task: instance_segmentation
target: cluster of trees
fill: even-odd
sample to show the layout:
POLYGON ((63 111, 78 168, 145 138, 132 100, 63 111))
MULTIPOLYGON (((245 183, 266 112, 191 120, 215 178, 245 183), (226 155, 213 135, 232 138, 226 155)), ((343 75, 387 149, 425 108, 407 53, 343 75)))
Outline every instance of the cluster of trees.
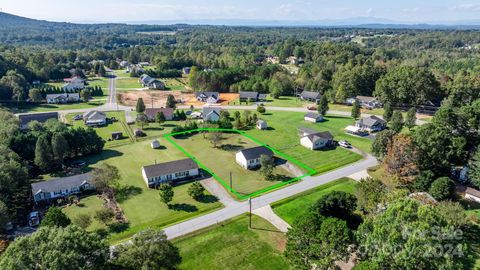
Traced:
POLYGON ((473 228, 460 204, 448 201, 433 205, 405 197, 408 193, 400 189, 389 190, 382 182, 376 179, 366 179, 359 182, 355 196, 349 193, 334 191, 321 198, 294 222, 287 235, 286 257, 297 269, 331 269, 337 267, 338 263, 355 257, 359 260, 354 269, 431 269, 463 269, 472 266, 472 261, 465 257, 473 250, 469 244, 472 240, 469 234, 473 228))
MULTIPOLYGON (((39 171, 50 172, 61 167, 66 159, 101 152, 105 143, 93 129, 73 128, 67 128, 64 124, 54 120, 50 120, 43 124, 32 122, 27 130, 20 130, 18 119, 13 114, 0 109, 0 176, 0 204, 4 204, 8 210, 1 220, 13 221, 19 224, 25 224, 25 217, 31 208, 31 199, 29 178, 34 177, 39 171)), ((0 226, 1 231, 4 226, 0 226)))
POLYGON ((36 232, 31 235, 19 238, 9 246, 0 259, 0 269, 35 269, 39 267, 50 269, 133 269, 177 269, 181 259, 178 249, 168 241, 164 232, 150 229, 137 233, 128 244, 118 245, 111 256, 108 244, 97 234, 88 232, 74 225, 70 225, 68 218, 62 212, 55 211, 55 217, 49 214, 48 223, 42 223, 42 227, 36 232))

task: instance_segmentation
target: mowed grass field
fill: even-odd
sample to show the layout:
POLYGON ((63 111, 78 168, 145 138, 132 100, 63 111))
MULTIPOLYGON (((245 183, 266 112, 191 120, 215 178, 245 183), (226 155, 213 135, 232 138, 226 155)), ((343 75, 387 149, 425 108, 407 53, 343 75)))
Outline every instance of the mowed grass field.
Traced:
POLYGON ((222 139, 217 148, 213 148, 213 146, 208 139, 207 132, 204 139, 204 134, 199 134, 187 137, 172 138, 176 143, 205 166, 228 185, 231 172, 232 174, 233 189, 241 195, 244 196, 277 184, 284 180, 291 180, 294 176, 277 166, 273 172, 277 180, 269 181, 264 178, 258 170, 246 170, 236 163, 236 154, 239 150, 260 146, 246 137, 236 133, 231 134, 227 133, 222 133, 222 139))
POLYGON ((72 220, 78 216, 82 214, 86 214, 92 217, 92 222, 89 227, 86 228, 87 231, 94 231, 98 229, 104 229, 107 227, 103 224, 97 220, 93 216, 97 211, 105 208, 103 204, 104 202, 100 197, 99 199, 96 195, 92 195, 81 199, 78 205, 72 204, 74 205, 67 206, 62 209, 63 213, 64 213, 72 220))
POLYGON ((291 224, 300 216, 306 213, 310 207, 312 205, 319 199, 325 195, 333 191, 341 191, 350 193, 354 193, 357 182, 348 178, 341 178, 308 191, 304 192, 283 200, 277 202, 272 205, 274 212, 282 218, 288 223, 291 224))
POLYGON ((212 270, 235 269, 260 269, 279 270, 292 269, 287 262, 282 253, 284 249, 286 241, 285 234, 280 232, 268 222, 254 215, 252 219, 252 229, 248 228, 249 218, 244 215, 214 226, 210 227, 187 236, 173 240, 174 245, 178 247, 182 258, 182 262, 179 268, 184 270, 191 269, 208 269, 212 270))
POLYGON ((353 119, 348 117, 327 116, 324 122, 318 123, 311 123, 303 120, 304 113, 294 112, 285 112, 275 111, 269 112, 267 107, 267 113, 263 115, 259 115, 259 118, 267 121, 270 128, 269 130, 260 130, 254 129, 246 131, 247 134, 269 145, 277 150, 286 154, 314 169, 318 173, 326 172, 362 159, 361 155, 340 147, 332 150, 318 150, 312 151, 300 145, 300 137, 297 128, 304 127, 320 131, 330 131, 336 141, 347 140, 354 146, 366 152, 370 152, 371 141, 369 139, 345 134, 344 129, 346 126, 352 124, 353 119))
POLYGON ((129 228, 125 231, 111 236, 110 241, 116 242, 129 237, 135 233, 149 227, 160 228, 170 225, 206 212, 214 210, 222 207, 221 203, 215 200, 211 200, 200 202, 195 200, 188 195, 187 191, 189 184, 185 184, 173 187, 175 194, 172 203, 173 207, 169 209, 166 205, 161 202, 158 191, 147 187, 142 177, 141 170, 143 166, 186 158, 184 154, 171 145, 167 144, 162 140, 161 142, 164 147, 161 149, 151 149, 150 145, 150 141, 145 141, 104 150, 102 154, 86 158, 86 160, 90 167, 95 167, 102 163, 106 163, 116 166, 120 172, 120 177, 121 191, 117 192, 117 199, 130 224, 129 228))

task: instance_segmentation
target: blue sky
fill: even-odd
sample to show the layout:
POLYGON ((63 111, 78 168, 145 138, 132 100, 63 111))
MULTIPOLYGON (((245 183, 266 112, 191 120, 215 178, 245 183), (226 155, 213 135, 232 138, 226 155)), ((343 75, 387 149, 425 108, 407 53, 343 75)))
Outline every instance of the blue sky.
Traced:
POLYGON ((475 20, 480 20, 480 0, 337 0, 196 0, 87 0, 0 0, 0 8, 5 12, 33 18, 58 21, 81 22, 118 22, 159 20, 196 20, 229 19, 294 21, 340 19, 360 17, 374 17, 405 22, 437 22, 475 20))

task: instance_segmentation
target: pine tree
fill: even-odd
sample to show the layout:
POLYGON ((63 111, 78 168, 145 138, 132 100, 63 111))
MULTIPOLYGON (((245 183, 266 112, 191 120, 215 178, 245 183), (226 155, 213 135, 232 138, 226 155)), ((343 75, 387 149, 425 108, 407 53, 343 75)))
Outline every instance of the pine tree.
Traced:
POLYGON ((408 110, 405 122, 405 125, 410 129, 411 129, 415 126, 416 122, 416 108, 413 107, 408 110))
POLYGON ((322 95, 322 96, 319 103, 318 108, 318 113, 322 115, 324 117, 329 109, 328 103, 328 99, 327 99, 326 95, 322 95))
POLYGON ((145 110, 145 105, 143 101, 143 98, 139 97, 141 98, 138 98, 136 105, 136 112, 139 113, 143 113, 145 110))
POLYGON ((160 124, 160 125, 166 121, 166 119, 164 114, 161 110, 160 112, 157 112, 156 117, 156 122, 160 124))
POLYGON ((167 108, 171 108, 175 109, 176 105, 175 106, 176 102, 174 96, 170 94, 169 96, 168 94, 166 105, 167 108))
POLYGON ((43 171, 47 171, 50 167, 53 160, 52 149, 47 135, 41 135, 37 140, 35 150, 35 154, 34 163, 43 171))
POLYGON ((390 122, 391 119, 393 114, 393 109, 390 103, 388 101, 386 104, 385 102, 384 109, 383 118, 387 123, 390 122))
POLYGON ((351 112, 351 117, 355 119, 358 119, 360 116, 361 115, 359 102, 357 101, 353 103, 353 106, 351 112))
POLYGON ((62 133, 54 133, 52 137, 52 148, 53 158, 58 161, 63 165, 63 161, 67 156, 69 151, 69 147, 68 143, 62 133))
POLYGON ((398 133, 402 130, 404 123, 403 117, 401 112, 397 110, 395 110, 392 116, 390 126, 391 124, 391 129, 397 133, 398 133))

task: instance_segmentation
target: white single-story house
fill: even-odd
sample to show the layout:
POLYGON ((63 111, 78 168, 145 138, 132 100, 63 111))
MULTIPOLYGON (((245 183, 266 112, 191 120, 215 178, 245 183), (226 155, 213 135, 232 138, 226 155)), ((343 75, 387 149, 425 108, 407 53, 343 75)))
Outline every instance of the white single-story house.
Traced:
POLYGON ((198 177, 200 174, 199 168, 197 163, 191 159, 185 159, 146 166, 142 167, 142 175, 144 180, 148 187, 153 187, 163 183, 166 183, 184 180, 186 179, 198 177))
POLYGON ((95 126, 103 126, 107 124, 107 118, 105 113, 101 111, 95 110, 83 114, 83 118, 85 125, 94 127, 95 126))
POLYGON ((333 137, 331 133, 327 131, 325 132, 319 132, 311 134, 301 137, 300 142, 301 145, 311 150, 315 150, 324 148, 331 145, 333 142, 333 137))
POLYGON ((49 180, 35 183, 31 184, 33 200, 37 203, 43 201, 53 200, 59 198, 63 198, 67 197, 71 195, 77 194, 87 190, 92 190, 95 188, 91 182, 90 183, 91 176, 88 172, 87 174, 83 174, 49 180))
POLYGON ((80 101, 80 97, 79 93, 65 93, 63 94, 47 94, 46 96, 46 100, 48 104, 61 104, 74 102, 78 102, 80 101))
POLYGON ((156 149, 160 148, 160 142, 157 140, 153 140, 150 144, 152 149, 156 149))
POLYGON ((195 95, 197 100, 203 102, 205 102, 209 104, 215 104, 218 102, 220 93, 216 92, 196 92, 195 95))
POLYGON ((258 120, 256 124, 256 128, 260 130, 266 130, 268 127, 267 122, 263 120, 258 120))
POLYGON ((372 115, 361 119, 355 122, 355 126, 358 127, 363 130, 370 132, 376 132, 381 131, 385 129, 387 125, 386 121, 376 116, 372 115))
POLYGON ((204 106, 202 110, 203 120, 207 122, 217 122, 220 120, 220 116, 221 108, 219 107, 214 107, 204 106))
POLYGON ((323 116, 321 114, 313 113, 308 113, 304 115, 304 120, 310 122, 315 123, 323 121, 323 116))
POLYGON ((236 162, 241 166, 246 169, 250 169, 255 168, 260 166, 260 158, 263 154, 270 157, 274 157, 273 151, 268 148, 264 146, 257 146, 259 147, 255 147, 242 150, 236 153, 236 162))
POLYGON ((125 68, 128 66, 129 66, 129 62, 124 60, 120 62, 119 65, 120 67, 125 68))
POLYGON ((465 192, 465 198, 476 202, 480 203, 480 191, 472 188, 468 187, 465 192))

